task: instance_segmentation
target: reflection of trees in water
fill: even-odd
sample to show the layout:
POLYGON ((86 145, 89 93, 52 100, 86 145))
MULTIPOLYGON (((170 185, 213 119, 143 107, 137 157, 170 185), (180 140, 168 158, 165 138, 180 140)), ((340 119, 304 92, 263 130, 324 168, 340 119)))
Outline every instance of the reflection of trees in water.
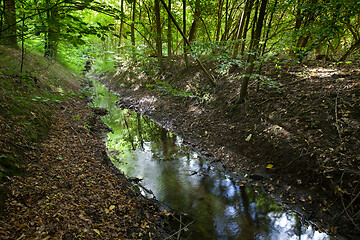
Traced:
POLYGON ((125 166, 130 171, 136 172, 135 164, 142 164, 140 159, 132 159, 137 157, 130 154, 134 149, 144 150, 146 146, 151 148, 151 161, 157 166, 153 176, 156 180, 164 199, 173 207, 181 211, 191 212, 196 219, 195 223, 190 226, 193 230, 191 238, 198 239, 228 238, 235 239, 267 239, 271 236, 276 236, 283 230, 282 236, 290 238, 296 236, 311 239, 315 231, 311 228, 307 229, 296 214, 292 215, 282 213, 276 202, 264 194, 256 193, 250 186, 240 187, 236 181, 228 179, 218 171, 209 170, 205 161, 200 160, 184 147, 177 143, 177 136, 160 127, 155 123, 137 113, 126 110, 119 110, 114 103, 117 98, 106 90, 100 90, 100 97, 96 100, 99 107, 105 107, 110 110, 104 121, 114 130, 114 134, 109 134, 108 147, 123 153, 123 158, 128 158, 132 163, 125 166), (280 221, 286 218, 286 229, 280 229, 280 221))

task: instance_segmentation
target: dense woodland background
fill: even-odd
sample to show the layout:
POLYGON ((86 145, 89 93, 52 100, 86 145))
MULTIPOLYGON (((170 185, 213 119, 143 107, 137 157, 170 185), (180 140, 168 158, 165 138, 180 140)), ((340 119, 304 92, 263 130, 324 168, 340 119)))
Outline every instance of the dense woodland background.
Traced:
MULTIPOLYGON (((300 197, 300 202, 307 202, 306 211, 313 216, 313 209, 328 213, 335 226, 340 226, 343 232, 360 231, 359 188, 359 101, 360 11, 360 1, 356 0, 180 0, 121 0, 117 1, 35 0, 0 0, 0 46, 0 69, 1 99, 0 110, 14 128, 1 125, 9 134, 0 134, 0 142, 4 144, 1 160, 7 158, 14 146, 27 137, 37 142, 41 137, 33 137, 31 126, 45 136, 50 122, 50 102, 56 104, 68 96, 80 95, 68 89, 79 89, 78 76, 68 72, 63 65, 80 74, 85 69, 84 65, 88 62, 96 74, 106 74, 110 89, 120 90, 123 85, 139 84, 145 87, 137 92, 132 88, 123 89, 122 96, 132 96, 134 100, 128 107, 140 106, 139 99, 150 93, 171 95, 157 102, 158 117, 171 116, 179 120, 183 137, 195 138, 204 145, 212 147, 209 151, 232 167, 249 170, 256 178, 258 171, 242 165, 246 163, 235 158, 224 159, 223 146, 254 161, 255 168, 275 161, 273 173, 278 182, 313 191, 313 196, 300 197), (187 106, 194 107, 195 111, 188 111, 187 106), (33 121, 33 117, 39 120, 39 124, 33 121), (15 139, 9 142, 9 135, 15 139), (119 80, 119 75, 126 76, 119 80)), ((296 201, 286 189, 284 200, 291 204, 296 201)), ((336 228, 332 226, 328 232, 336 233, 336 228)), ((10 162, 23 154, 17 154, 10 162)), ((273 170, 265 169, 266 173, 273 170)))
POLYGON ((264 62, 279 57, 290 57, 300 62, 309 58, 345 61, 349 55, 355 53, 360 45, 360 2, 355 0, 299 0, 295 1, 273 0, 246 0, 242 1, 228 0, 207 1, 197 0, 180 1, 168 0, 157 0, 153 1, 143 0, 98 1, 50 0, 1 0, 0 37, 2 44, 22 48, 25 54, 29 51, 39 51, 49 58, 56 58, 74 69, 80 70, 87 59, 95 59, 99 70, 106 71, 117 66, 118 62, 147 62, 150 56, 158 58, 156 72, 164 69, 164 61, 170 60, 174 56, 182 56, 187 65, 190 57, 198 61, 209 80, 210 85, 215 86, 215 81, 202 64, 202 59, 207 58, 217 59, 223 70, 227 71, 239 67, 247 68, 244 71, 240 100, 246 97, 246 89, 253 70, 264 62))

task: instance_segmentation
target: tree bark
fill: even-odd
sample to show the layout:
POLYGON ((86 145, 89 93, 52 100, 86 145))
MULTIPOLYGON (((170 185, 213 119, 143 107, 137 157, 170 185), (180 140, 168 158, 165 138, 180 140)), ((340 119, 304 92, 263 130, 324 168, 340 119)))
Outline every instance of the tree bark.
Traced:
MULTIPOLYGON (((184 42, 183 48, 184 56, 184 60, 187 67, 189 64, 189 63, 187 55, 187 45, 185 41, 185 38, 187 41, 186 35, 185 36, 184 34, 186 34, 186 4, 186 0, 183 0, 183 31, 184 42)), ((171 11, 170 14, 171 16, 171 11)))
POLYGON ((259 16, 257 21, 256 28, 254 35, 254 39, 253 41, 252 48, 249 50, 255 54, 249 54, 248 63, 249 64, 245 71, 245 73, 242 79, 242 83, 241 86, 239 100, 238 98, 237 102, 243 102, 247 96, 247 90, 249 81, 254 68, 254 63, 256 59, 256 52, 258 51, 262 28, 263 26, 263 21, 265 16, 266 8, 268 0, 262 0, 260 8, 259 16))
POLYGON ((120 24, 119 35, 119 43, 118 47, 119 47, 123 44, 121 42, 123 33, 124 21, 123 16, 124 18, 124 0, 121 0, 120 6, 121 14, 120 24))
POLYGON ((199 11, 200 4, 199 0, 196 0, 195 4, 194 19, 190 29, 189 36, 189 42, 195 41, 196 37, 196 34, 199 23, 200 13, 200 9, 199 11))
MULTIPOLYGON (((171 18, 168 14, 168 21, 167 38, 167 44, 168 46, 167 47, 169 61, 171 59, 172 51, 172 27, 171 18)), ((168 5, 170 12, 171 10, 171 0, 168 0, 168 5)))
POLYGON ((247 35, 248 27, 250 20, 250 15, 254 4, 254 0, 251 0, 250 2, 249 9, 245 17, 245 21, 243 29, 242 37, 240 41, 241 45, 241 53, 239 54, 243 55, 244 53, 245 47, 245 43, 247 35))
POLYGON ((60 36, 60 28, 59 23, 60 19, 57 7, 51 7, 51 1, 47 0, 46 4, 48 9, 46 13, 47 29, 45 43, 44 56, 48 58, 56 58, 58 49, 58 44, 60 36))
POLYGON ((7 45, 14 48, 18 48, 17 41, 17 34, 16 19, 16 15, 15 0, 3 0, 4 8, 3 15, 4 23, 1 29, 0 28, 1 32, 0 38, 1 42, 0 43, 4 45, 7 45))
POLYGON ((162 53, 162 39, 161 26, 160 9, 160 5, 159 0, 155 0, 154 5, 155 18, 156 28, 156 42, 157 58, 159 62, 161 70, 162 70, 163 72, 164 68, 162 53))
POLYGON ((245 23, 246 18, 249 18, 251 11, 252 4, 253 0, 247 0, 245 4, 244 9, 242 13, 240 21, 239 26, 236 37, 235 42, 236 40, 232 57, 234 59, 237 57, 239 49, 240 43, 240 35, 241 37, 244 29, 245 23))
POLYGON ((136 11, 136 0, 133 0, 132 13, 131 31, 131 41, 133 46, 135 47, 136 42, 135 41, 135 27, 136 11))
POLYGON ((215 40, 216 42, 219 41, 220 37, 221 26, 222 20, 222 14, 223 4, 223 0, 219 0, 218 9, 217 15, 218 15, 216 31, 216 36, 215 40))

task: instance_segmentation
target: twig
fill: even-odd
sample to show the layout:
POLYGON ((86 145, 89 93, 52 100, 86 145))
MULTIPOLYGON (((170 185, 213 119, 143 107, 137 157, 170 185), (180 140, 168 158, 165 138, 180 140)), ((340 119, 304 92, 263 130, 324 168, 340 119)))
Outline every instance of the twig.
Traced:
POLYGON ((180 215, 180 227, 179 232, 177 238, 177 240, 181 239, 180 238, 182 225, 182 215, 180 215))
POLYGON ((339 94, 339 90, 338 88, 337 95, 335 101, 335 125, 337 129, 338 134, 341 142, 342 140, 342 139, 339 126, 338 123, 338 113, 337 115, 338 109, 338 100, 339 94))
POLYGON ((185 229, 195 221, 194 219, 193 221, 186 225, 182 228, 178 230, 178 231, 164 239, 164 240, 169 239, 174 236, 180 232, 185 229))
POLYGON ((77 135, 77 137, 78 137, 82 145, 84 145, 81 138, 78 136, 79 135, 77 131, 71 126, 70 126, 77 135))
MULTIPOLYGON (((341 201, 344 208, 344 209, 340 214, 336 214, 333 219, 334 219, 338 216, 342 215, 345 212, 349 219, 353 224, 355 227, 356 228, 360 231, 360 229, 356 223, 355 223, 353 218, 350 215, 347 210, 355 201, 360 195, 360 192, 358 192, 358 193, 354 199, 352 199, 350 203, 345 207, 344 199, 343 198, 341 194, 341 201)), ((340 187, 342 186, 342 182, 345 171, 343 171, 340 181, 341 181, 340 183, 340 187)))

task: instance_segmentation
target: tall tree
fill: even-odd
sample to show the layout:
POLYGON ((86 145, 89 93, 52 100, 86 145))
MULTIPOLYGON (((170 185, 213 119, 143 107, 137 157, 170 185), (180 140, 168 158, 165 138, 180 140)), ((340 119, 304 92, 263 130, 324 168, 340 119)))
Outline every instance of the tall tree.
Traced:
POLYGON ((200 16, 200 0, 196 0, 195 5, 194 15, 192 24, 190 28, 189 37, 189 42, 191 42, 195 40, 196 38, 196 33, 198 28, 200 16))
POLYGON ((120 21, 119 36, 119 46, 120 48, 123 33, 124 25, 124 0, 121 0, 120 5, 121 17, 120 21))
POLYGON ((60 23, 61 19, 59 18, 59 14, 57 5, 50 0, 46 0, 46 6, 47 10, 46 13, 46 17, 47 29, 45 35, 45 43, 44 56, 48 58, 56 58, 57 53, 58 49, 58 45, 60 36, 60 23))
POLYGON ((242 35, 243 32, 245 32, 244 28, 246 28, 245 23, 246 22, 249 17, 250 19, 251 8, 253 4, 254 0, 246 0, 245 4, 244 9, 241 15, 239 26, 236 37, 235 42, 236 40, 235 44, 232 57, 235 58, 237 57, 240 43, 240 39, 242 35))
POLYGON ((157 57, 160 64, 161 70, 165 69, 164 68, 162 53, 162 34, 161 27, 160 8, 160 4, 159 0, 155 0, 154 5, 155 18, 156 30, 156 43, 157 57))
MULTIPOLYGON (((167 38, 167 48, 169 60, 171 59, 172 51, 172 46, 173 42, 172 35, 172 23, 171 18, 168 13, 168 21, 167 38)), ((171 9, 172 5, 171 0, 169 0, 168 3, 169 10, 171 11, 171 9)))
POLYGON ((133 1, 132 10, 132 16, 131 27, 130 25, 131 29, 131 41, 133 46, 135 47, 135 28, 136 12, 136 0, 131 0, 133 1))
POLYGON ((247 96, 247 90, 249 81, 254 68, 256 57, 259 50, 259 45, 261 34, 261 33, 263 26, 263 21, 265 16, 266 8, 268 1, 269 0, 262 0, 260 8, 259 16, 257 20, 256 28, 253 37, 250 52, 248 59, 248 65, 242 78, 242 82, 241 86, 239 100, 238 98, 237 102, 243 102, 247 96))
POLYGON ((215 39, 216 43, 218 40, 219 42, 221 29, 222 19, 223 5, 223 1, 225 0, 219 0, 218 2, 217 17, 217 21, 216 32, 215 37, 216 35, 215 39))
POLYGON ((16 15, 15 0, 3 0, 2 3, 3 10, 1 13, 1 18, 4 22, 0 21, 2 26, 0 29, 0 44, 7 45, 16 48, 18 48, 17 41, 17 34, 16 19, 16 15))
MULTIPOLYGON (((182 31, 185 36, 186 39, 186 32, 187 28, 186 27, 186 0, 182 0, 183 6, 183 29, 182 31)), ((183 48, 184 56, 184 60, 187 67, 189 64, 187 53, 188 52, 187 49, 187 45, 185 41, 185 39, 183 39, 184 41, 183 48)))

